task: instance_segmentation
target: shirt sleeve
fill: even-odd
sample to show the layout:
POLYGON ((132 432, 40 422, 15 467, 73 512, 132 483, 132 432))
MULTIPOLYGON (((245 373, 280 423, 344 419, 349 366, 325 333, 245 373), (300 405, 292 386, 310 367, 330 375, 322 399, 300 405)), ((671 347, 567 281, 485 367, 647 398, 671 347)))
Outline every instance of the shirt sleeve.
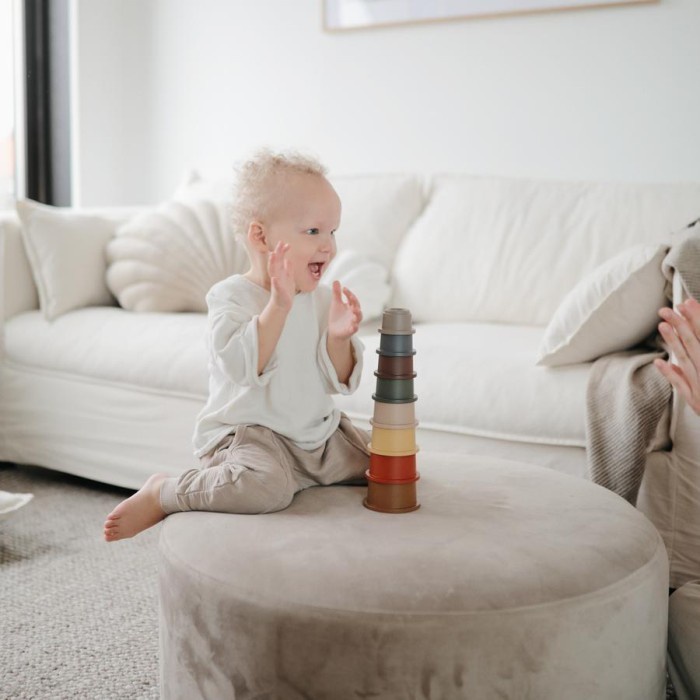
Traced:
POLYGON ((278 365, 277 351, 275 350, 260 376, 257 371, 259 354, 258 327, 258 314, 251 316, 246 311, 232 302, 222 303, 221 299, 208 297, 209 309, 209 345, 211 360, 229 380, 241 386, 267 386, 278 365))
POLYGON ((347 395, 354 393, 358 388, 361 377, 363 366, 363 360, 364 344, 354 335, 350 338, 352 352, 354 357, 355 363, 347 384, 341 383, 327 350, 327 337, 328 333, 326 329, 322 334, 319 342, 317 354, 318 364, 326 386, 328 393, 332 394, 336 393, 347 395))

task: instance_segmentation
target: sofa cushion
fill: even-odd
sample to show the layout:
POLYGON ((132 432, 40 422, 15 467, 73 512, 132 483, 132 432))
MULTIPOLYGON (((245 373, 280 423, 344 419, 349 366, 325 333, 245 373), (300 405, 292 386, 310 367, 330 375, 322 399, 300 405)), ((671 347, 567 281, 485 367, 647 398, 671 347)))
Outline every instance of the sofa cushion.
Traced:
MULTIPOLYGON (((543 330, 539 327, 498 324, 416 324, 414 368, 417 373, 414 383, 417 400, 415 408, 420 427, 485 437, 557 445, 585 446, 585 395, 590 363, 557 368, 536 367, 535 362, 543 330)), ((361 336, 365 345, 364 370, 360 387, 353 395, 337 397, 338 406, 352 417, 368 420, 373 414, 374 404, 372 397, 376 384, 375 372, 378 360, 379 334, 371 331, 361 336)))
POLYGON ((538 364, 551 367, 594 360, 609 353, 626 350, 641 342, 655 330, 659 320, 657 311, 668 303, 665 292, 666 280, 660 266, 669 249, 666 244, 648 246, 635 246, 607 261, 578 283, 564 299, 554 315, 543 336, 538 364))
MULTIPOLYGON (((486 324, 419 324, 415 335, 416 413, 422 427, 480 436, 559 445, 585 445, 585 388, 590 364, 551 369, 534 366, 543 328, 486 324)), ((136 314, 119 308, 87 308, 67 313, 49 324, 38 311, 21 314, 7 321, 6 334, 7 360, 21 365, 91 379, 128 384, 143 390, 206 398, 208 387, 205 314, 192 313, 173 314, 161 313, 136 314)), ((365 345, 364 368, 361 386, 353 396, 336 396, 339 407, 355 417, 369 419, 373 414, 379 335, 370 324, 363 324, 361 338, 365 345)))
POLYGON ((64 314, 49 324, 38 311, 20 314, 7 321, 5 329, 6 355, 7 361, 36 369, 63 373, 87 379, 129 384, 140 389, 205 399, 207 394, 206 315, 195 313, 170 314, 166 313, 137 314, 115 307, 96 307, 77 310, 64 314))
POLYGON ((107 266, 105 248, 118 226, 126 221, 137 212, 137 208, 82 210, 45 205, 29 200, 19 200, 17 204, 17 211, 22 223, 22 233, 34 280, 38 290, 41 310, 47 319, 51 320, 70 310, 92 305, 97 306, 116 303, 105 283, 105 274, 107 266))
POLYGON ((390 269, 402 239, 425 206, 425 197, 422 179, 414 175, 367 175, 362 176, 331 176, 330 180, 339 195, 342 205, 341 225, 336 235, 339 250, 352 249, 390 269))
POLYGON ((187 201, 172 200, 139 214, 117 229, 116 236, 107 243, 106 252, 109 265, 106 274, 107 285, 122 307, 130 310, 172 312, 193 311, 206 312, 206 294, 214 284, 233 274, 245 272, 249 266, 248 256, 244 247, 230 232, 228 207, 212 199, 200 198, 187 201))
POLYGON ((394 293, 391 305, 410 308, 416 322, 483 321, 546 325, 565 295, 579 280, 609 258, 634 245, 664 242, 670 234, 697 216, 700 184, 577 183, 455 175, 436 177, 428 206, 402 241, 393 268, 394 293))

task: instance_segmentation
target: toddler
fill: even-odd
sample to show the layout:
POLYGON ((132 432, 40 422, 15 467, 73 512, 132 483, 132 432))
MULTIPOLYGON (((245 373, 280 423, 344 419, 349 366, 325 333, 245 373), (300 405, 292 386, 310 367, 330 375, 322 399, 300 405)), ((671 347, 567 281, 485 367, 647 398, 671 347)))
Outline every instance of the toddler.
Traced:
POLYGON ((200 466, 174 478, 161 473, 152 475, 141 489, 110 512, 103 528, 107 542, 132 537, 176 511, 199 510, 235 513, 265 513, 287 508, 296 492, 311 486, 362 481, 369 462, 368 433, 355 427, 334 405, 331 393, 352 393, 358 386, 362 368, 362 343, 354 336, 362 319, 360 304, 352 292, 334 280, 332 290, 319 285, 322 274, 336 254, 335 232, 340 224, 341 206, 339 197, 325 176, 327 170, 313 159, 296 154, 276 154, 264 150, 240 169, 233 211, 234 231, 244 233, 251 266, 246 274, 232 276, 214 285, 208 293, 209 399, 197 419, 193 441, 200 466))

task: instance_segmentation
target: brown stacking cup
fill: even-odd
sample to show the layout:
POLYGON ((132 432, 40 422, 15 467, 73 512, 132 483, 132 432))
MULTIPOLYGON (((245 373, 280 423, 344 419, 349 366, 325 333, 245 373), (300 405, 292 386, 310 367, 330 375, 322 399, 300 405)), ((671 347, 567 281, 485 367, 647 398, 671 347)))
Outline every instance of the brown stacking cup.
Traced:
POLYGON ((368 474, 368 489, 367 496, 363 502, 368 509, 385 513, 403 513, 413 511, 420 507, 417 501, 416 484, 418 477, 409 482, 401 483, 384 483, 374 480, 368 474))
POLYGON ((378 350, 376 351, 379 354, 377 372, 381 375, 389 377, 409 377, 414 376, 413 363, 413 355, 393 356, 384 355, 378 350))

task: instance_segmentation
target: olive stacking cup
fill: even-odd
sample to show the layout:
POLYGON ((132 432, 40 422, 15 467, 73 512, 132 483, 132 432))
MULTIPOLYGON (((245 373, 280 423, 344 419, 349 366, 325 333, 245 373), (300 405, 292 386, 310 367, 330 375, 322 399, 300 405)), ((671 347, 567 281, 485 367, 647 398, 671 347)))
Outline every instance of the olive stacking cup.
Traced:
POLYGON ((415 437, 415 425, 403 426, 386 426, 372 422, 371 448, 374 452, 385 455, 402 455, 408 452, 416 452, 417 449, 415 437))
POLYGON ((383 376, 375 371, 376 381, 376 396, 378 400, 391 402, 394 401, 409 401, 414 399, 414 377, 398 378, 394 378, 383 376))
POLYGON ((382 425, 402 426, 416 424, 415 400, 410 402, 395 403, 391 403, 379 401, 374 401, 374 407, 373 422, 382 425))
POLYGON ((404 455, 384 455, 376 453, 370 453, 370 466, 367 474, 369 479, 385 483, 396 482, 405 482, 415 480, 417 476, 416 461, 416 454, 404 455))
POLYGON ((369 509, 385 513, 401 513, 410 512, 419 508, 416 491, 417 478, 409 482, 393 484, 379 482, 369 478, 367 496, 364 501, 364 505, 369 509))
POLYGON ((413 366, 413 355, 404 355, 400 356, 382 355, 378 349, 378 366, 377 370, 379 374, 388 377, 395 377, 395 378, 415 376, 413 366))

